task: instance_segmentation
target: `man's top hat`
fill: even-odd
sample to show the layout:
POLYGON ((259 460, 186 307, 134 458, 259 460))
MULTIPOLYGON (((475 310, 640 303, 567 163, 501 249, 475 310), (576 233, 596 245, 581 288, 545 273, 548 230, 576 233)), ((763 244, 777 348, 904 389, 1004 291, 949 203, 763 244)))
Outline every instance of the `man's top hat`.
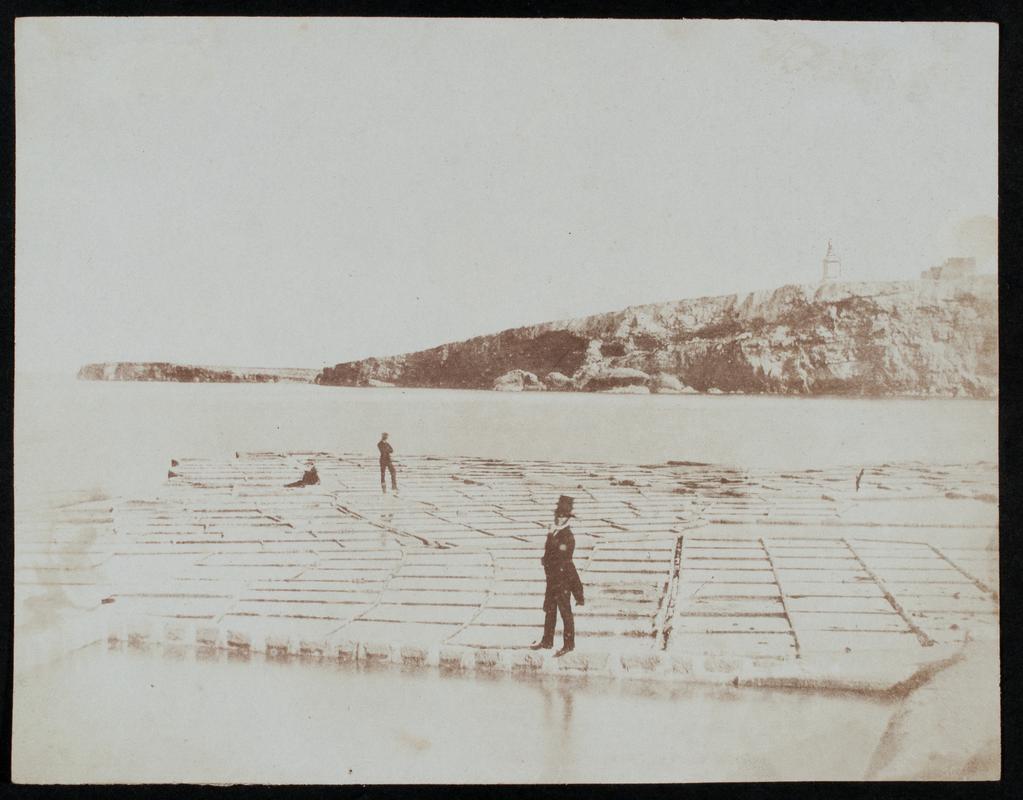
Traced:
POLYGON ((574 502, 574 498, 566 495, 561 495, 558 500, 557 504, 559 508, 570 510, 573 508, 574 502))

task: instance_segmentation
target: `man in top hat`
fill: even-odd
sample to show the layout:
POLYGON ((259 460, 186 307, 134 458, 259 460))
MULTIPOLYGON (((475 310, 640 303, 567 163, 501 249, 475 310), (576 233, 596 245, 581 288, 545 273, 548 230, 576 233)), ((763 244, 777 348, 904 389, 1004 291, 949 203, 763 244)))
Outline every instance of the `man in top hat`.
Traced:
POLYGON ((563 495, 559 499, 554 514, 554 522, 548 529, 544 553, 541 560, 546 576, 546 588, 543 605, 545 620, 542 639, 533 645, 531 649, 549 649, 553 647, 557 613, 561 615, 563 627, 563 646, 554 656, 559 657, 574 650, 574 620, 570 598, 574 596, 578 605, 584 605, 583 587, 573 562, 574 536, 569 526, 574 502, 573 498, 563 495))

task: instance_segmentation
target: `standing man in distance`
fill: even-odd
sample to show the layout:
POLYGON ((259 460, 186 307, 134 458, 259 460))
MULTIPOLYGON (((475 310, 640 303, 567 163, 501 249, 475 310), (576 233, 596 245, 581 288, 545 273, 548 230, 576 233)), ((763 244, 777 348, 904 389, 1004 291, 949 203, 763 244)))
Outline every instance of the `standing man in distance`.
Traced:
POLYGON ((574 502, 572 497, 561 495, 554 513, 554 522, 548 529, 544 553, 541 560, 546 576, 546 588, 543 605, 545 620, 542 639, 530 647, 535 650, 552 648, 553 644, 557 615, 560 611, 563 627, 563 646, 554 656, 559 657, 573 650, 575 637, 574 618, 571 606, 571 597, 574 596, 578 605, 584 605, 583 587, 572 558, 575 544, 574 536, 569 526, 574 502))
POLYGON ((381 434, 381 438, 377 445, 379 451, 380 479, 382 492, 386 494, 386 483, 385 478, 388 470, 390 473, 391 483, 393 492, 396 494, 398 490, 396 480, 396 472, 391 457, 394 449, 388 441, 388 433, 385 432, 381 434))

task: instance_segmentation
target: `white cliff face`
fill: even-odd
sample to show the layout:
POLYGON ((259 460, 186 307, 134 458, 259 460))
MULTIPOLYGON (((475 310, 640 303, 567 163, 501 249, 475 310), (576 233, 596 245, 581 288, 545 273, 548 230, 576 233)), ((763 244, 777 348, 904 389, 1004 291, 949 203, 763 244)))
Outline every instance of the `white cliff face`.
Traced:
POLYGON ((632 308, 615 314, 591 318, 573 326, 578 332, 602 336, 604 359, 588 359, 587 373, 624 366, 650 373, 667 373, 704 392, 714 388, 726 391, 876 395, 894 394, 993 397, 997 391, 997 308, 995 279, 982 277, 956 281, 921 281, 784 287, 774 291, 684 301, 632 308))
POLYGON ((875 395, 995 396, 997 392, 997 283, 992 275, 952 281, 913 281, 787 286, 774 290, 639 306, 589 317, 522 328, 411 354, 339 365, 320 374, 320 383, 364 384, 370 378, 406 385, 490 388, 496 379, 513 370, 558 377, 549 388, 595 391, 648 389, 678 391, 673 382, 702 391, 875 395))

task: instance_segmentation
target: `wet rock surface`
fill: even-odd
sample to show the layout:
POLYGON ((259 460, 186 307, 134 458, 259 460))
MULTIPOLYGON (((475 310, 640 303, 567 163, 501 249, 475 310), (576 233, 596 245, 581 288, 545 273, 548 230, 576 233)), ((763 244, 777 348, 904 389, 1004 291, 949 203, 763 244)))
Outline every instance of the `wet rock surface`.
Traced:
POLYGON ((135 645, 172 642, 285 655, 376 660, 428 667, 597 673, 723 683, 894 691, 926 664, 946 657, 967 639, 992 640, 998 636, 997 506, 984 499, 998 491, 995 465, 890 465, 779 473, 680 462, 644 465, 405 457, 399 464, 401 496, 380 495, 374 457, 329 453, 243 453, 226 460, 180 459, 162 491, 148 499, 80 499, 57 509, 18 510, 16 576, 18 639, 26 658, 103 638, 135 645), (577 610, 577 652, 558 661, 525 649, 539 634, 544 581, 539 560, 553 503, 561 492, 576 496, 576 563, 587 589, 587 604, 577 610), (283 485, 314 463, 321 483, 287 490, 283 485))

